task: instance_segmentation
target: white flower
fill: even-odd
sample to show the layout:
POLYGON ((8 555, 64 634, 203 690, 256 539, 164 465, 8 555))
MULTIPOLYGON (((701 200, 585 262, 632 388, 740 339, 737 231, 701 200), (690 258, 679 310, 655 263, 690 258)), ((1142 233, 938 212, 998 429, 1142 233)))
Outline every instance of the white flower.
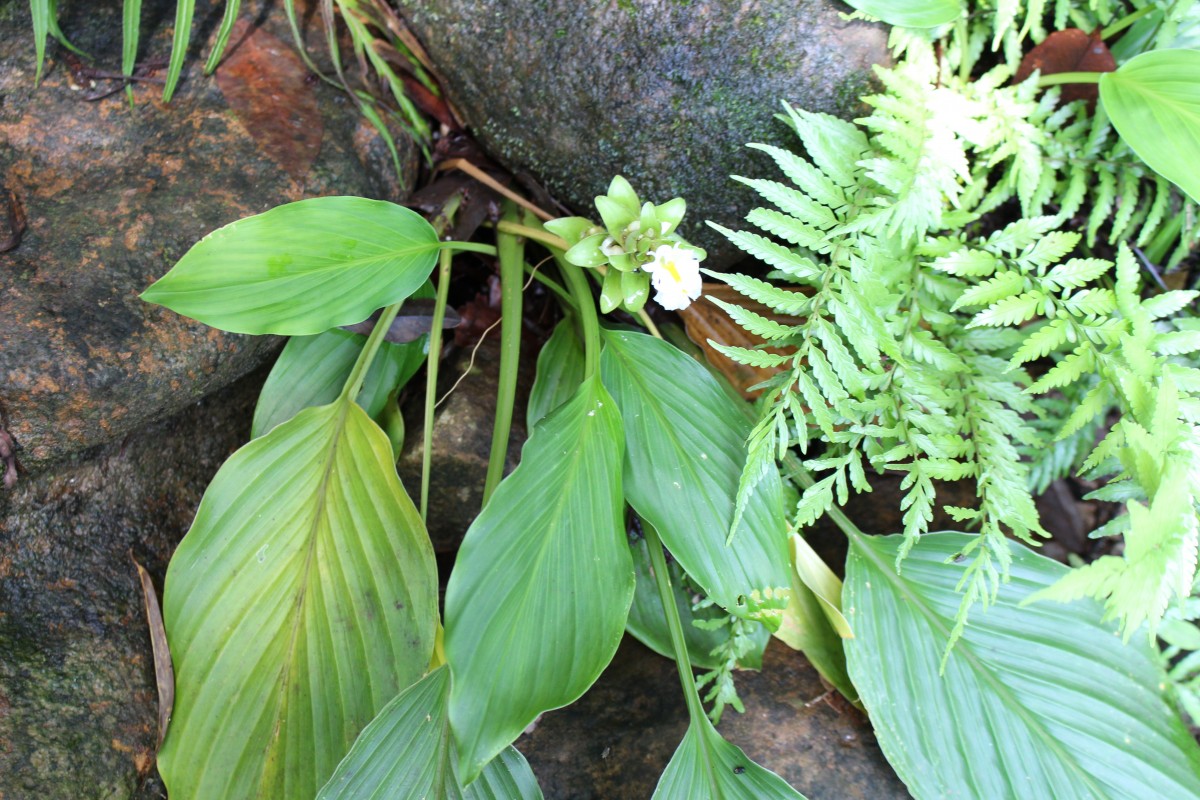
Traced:
POLYGON ((675 245, 661 245, 653 252, 651 261, 643 266, 644 270, 650 274, 656 294, 654 300, 667 310, 682 310, 701 295, 702 286, 699 268, 700 260, 692 249, 675 245))

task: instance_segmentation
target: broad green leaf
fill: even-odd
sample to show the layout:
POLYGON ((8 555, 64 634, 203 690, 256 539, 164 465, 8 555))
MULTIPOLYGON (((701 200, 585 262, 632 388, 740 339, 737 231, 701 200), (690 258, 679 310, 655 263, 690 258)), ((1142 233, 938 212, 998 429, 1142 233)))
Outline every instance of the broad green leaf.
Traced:
POLYGON ((1101 101, 1114 126, 1128 145, 1154 170, 1177 185, 1196 202, 1200 202, 1200 176, 1195 167, 1200 161, 1200 50, 1170 49, 1143 53, 1123 64, 1117 71, 1102 74, 1099 83, 1101 101))
POLYGON ((316 800, 396 800, 400 798, 426 798, 430 800, 540 800, 543 796, 535 778, 523 756, 510 746, 487 765, 477 780, 464 790, 457 776, 457 756, 452 744, 447 707, 450 687, 450 671, 444 666, 435 670, 397 696, 361 733, 352 748, 318 796, 316 800))
POLYGON ((770 630, 777 629, 791 589, 781 483, 773 469, 756 489, 732 542, 727 543, 750 423, 705 367, 671 345, 641 333, 605 329, 601 368, 605 384, 616 400, 625 421, 626 453, 624 485, 627 502, 659 531, 666 546, 707 595, 731 613, 766 624, 770 630))
MULTIPOLYGON (((365 337, 337 329, 310 336, 292 337, 282 351, 261 391, 255 412, 251 435, 257 438, 305 408, 332 402, 340 393, 365 342, 365 337)), ((428 345, 427 336, 418 341, 401 345, 383 342, 366 376, 357 401, 373 419, 379 417, 390 393, 408 381, 426 359, 428 345)))
MULTIPOLYGON (((665 620, 663 606, 655 583, 645 538, 630 542, 636 578, 636 588, 626 625, 627 631, 648 647, 665 657, 674 659, 675 655, 665 620)), ((690 662, 695 668, 716 669, 722 665, 722 659, 712 656, 712 651, 729 638, 728 628, 710 630, 693 624, 694 619, 711 620, 717 618, 728 618, 725 611, 712 606, 693 611, 694 594, 683 585, 683 575, 676 561, 669 565, 671 584, 682 623, 690 662)), ((761 669, 762 655, 770 638, 769 632, 762 625, 755 625, 756 649, 738 665, 742 668, 761 669)))
POLYGON ((693 719, 685 736, 660 779, 652 800, 804 800, 802 796, 777 775, 750 760, 741 749, 723 739, 707 719, 702 716, 693 719))
POLYGON ((916 798, 966 797, 1184 799, 1200 797, 1200 749, 1162 695, 1165 676, 1145 641, 1123 646, 1114 625, 1102 623, 1103 608, 1089 600, 1067 604, 1039 603, 1019 609, 1021 600, 1059 580, 1069 569, 1011 541, 1010 582, 1001 585, 995 604, 975 614, 946 659, 944 675, 938 672, 961 599, 957 586, 964 568, 952 560, 974 537, 956 532, 924 535, 896 573, 894 564, 903 540, 900 536, 856 538, 848 560, 843 602, 856 638, 844 641, 850 674, 864 702, 885 755, 916 798))
POLYGON ((220 470, 206 492, 192 526, 171 561, 166 580, 164 617, 176 673, 176 709, 157 763, 174 800, 194 798, 313 797, 354 742, 356 735, 397 693, 423 675, 432 653, 437 607, 436 568, 428 536, 396 473, 389 441, 358 405, 342 398, 332 404, 306 410, 235 453, 220 470))
POLYGON ((355 197, 320 197, 283 205, 218 229, 201 240, 165 275, 143 293, 142 298, 220 329, 239 333, 295 335, 313 334, 366 319, 373 311, 411 296, 428 278, 436 261, 439 242, 435 230, 415 212, 390 203, 355 197))
POLYGON ((914 28, 930 28, 955 21, 963 12, 962 0, 846 0, 847 4, 856 9, 892 25, 914 28))
POLYGON ((163 96, 163 103, 169 102, 173 94, 179 79, 184 61, 187 53, 194 13, 195 0, 177 0, 172 44, 163 96))
POLYGON ((634 588, 634 575, 625 533, 621 490, 622 422, 617 407, 595 375, 580 386, 572 399, 540 422, 525 445, 520 466, 500 484, 490 502, 468 530, 446 589, 445 652, 454 676, 449 710, 464 781, 470 783, 488 761, 512 742, 540 713, 571 703, 588 689, 611 659, 621 639, 634 588))
POLYGON ((536 378, 530 393, 527 409, 527 430, 532 431, 536 423, 556 408, 569 400, 584 378, 584 354, 582 344, 570 319, 564 319, 559 323, 538 355, 536 378))

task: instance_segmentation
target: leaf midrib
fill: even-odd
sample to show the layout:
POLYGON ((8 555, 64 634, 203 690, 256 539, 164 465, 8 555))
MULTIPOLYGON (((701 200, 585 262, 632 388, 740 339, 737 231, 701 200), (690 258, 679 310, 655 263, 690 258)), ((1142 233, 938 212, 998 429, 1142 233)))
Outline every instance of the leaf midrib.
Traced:
MULTIPOLYGON (((221 284, 215 287, 210 285, 194 288, 176 288, 159 289, 157 293, 148 289, 142 296, 164 293, 180 295, 212 291, 215 288, 223 288, 253 286, 271 282, 320 276, 333 270, 344 269, 351 269, 366 263, 410 257, 438 250, 441 242, 435 242, 403 249, 389 250, 380 254, 345 260, 337 260, 325 265, 305 269, 300 272, 284 275, 266 275, 262 277, 238 277, 237 283, 221 284)), ((183 280, 177 276, 175 280, 183 280)))
MULTIPOLYGON (((268 746, 268 753, 279 744, 281 731, 281 721, 289 706, 288 692, 292 667, 296 660, 296 651, 301 623, 305 616, 304 606, 315 560, 315 552, 320 523, 326 507, 329 483, 332 474, 338 448, 343 436, 352 400, 343 397, 336 401, 340 406, 322 465, 320 482, 314 499, 315 503, 308 535, 308 544, 300 583, 297 590, 292 613, 293 617, 287 652, 279 682, 279 692, 280 700, 277 706, 272 736, 268 746)), ((267 777, 272 760, 269 756, 264 760, 259 779, 260 788, 267 777)))
MULTIPOLYGON (((975 654, 965 636, 956 641, 952 655, 959 652, 966 662, 987 686, 1010 707, 1014 709, 1017 716, 1046 743, 1049 749, 1058 756, 1060 761, 1070 766, 1080 782, 1100 797, 1109 797, 1090 775, 1039 722, 1037 718, 986 667, 983 661, 975 654)), ((852 538, 856 551, 870 562, 887 581, 897 588, 902 597, 911 602, 927 620, 929 624, 949 641, 950 632, 937 614, 930 609, 921 596, 910 590, 907 584, 873 548, 860 542, 858 537, 866 534, 859 534, 852 538)))

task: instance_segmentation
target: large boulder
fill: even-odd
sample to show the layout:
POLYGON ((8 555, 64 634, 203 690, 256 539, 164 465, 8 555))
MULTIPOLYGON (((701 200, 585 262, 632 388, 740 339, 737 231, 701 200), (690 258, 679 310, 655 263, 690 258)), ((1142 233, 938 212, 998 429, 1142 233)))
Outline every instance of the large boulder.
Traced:
POLYGON ((0 492, 0 798, 127 800, 132 797, 162 797, 146 790, 153 786, 157 727, 157 697, 149 634, 134 558, 153 574, 160 589, 170 555, 189 525, 205 487, 222 462, 248 437, 250 417, 263 375, 261 370, 170 419, 21 479, 12 492, 0 492))
MULTIPOLYGON (((36 89, 33 38, 26 2, 0 2, 0 241, 8 212, 27 221, 20 243, 0 255, 0 317, 4 326, 0 353, 0 423, 16 439, 18 459, 28 470, 124 435, 151 420, 174 413, 254 368, 273 352, 277 341, 222 333, 140 300, 137 295, 203 236, 225 224, 285 202, 316 195, 354 194, 395 199, 367 165, 383 147, 343 93, 310 78, 289 44, 281 11, 269 18, 268 29, 237 37, 220 81, 200 74, 216 28, 211 7, 198 14, 192 42, 201 45, 188 61, 180 87, 170 105, 161 104, 162 83, 139 83, 132 109, 120 91, 97 101, 86 99, 116 84, 90 78, 63 48, 50 45, 46 75, 36 89)), ((120 71, 121 2, 66 5, 61 28, 105 70, 120 71)), ((144 3, 142 59, 168 53, 172 3, 144 3)), ((404 161, 414 164, 414 147, 401 140, 404 161)))
POLYGON ((576 209, 592 216, 591 202, 617 173, 627 177, 642 197, 660 202, 677 195, 685 197, 690 208, 683 235, 709 249, 714 267, 730 263, 736 251, 703 223, 706 219, 734 227, 754 205, 753 192, 729 179, 730 174, 757 176, 771 171, 769 159, 744 147, 749 142, 786 143, 788 131, 773 118, 783 101, 814 110, 854 117, 860 109, 858 97, 870 87, 871 65, 888 61, 886 28, 841 17, 850 8, 829 0, 608 0, 599 4, 565 0, 396 0, 397 5, 426 47, 452 100, 480 141, 514 171, 527 172, 576 209))

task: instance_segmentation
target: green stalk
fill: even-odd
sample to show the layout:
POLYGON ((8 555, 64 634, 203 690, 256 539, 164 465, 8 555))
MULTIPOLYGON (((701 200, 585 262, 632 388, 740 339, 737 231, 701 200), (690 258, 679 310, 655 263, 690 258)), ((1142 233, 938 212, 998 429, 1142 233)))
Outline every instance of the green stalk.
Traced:
POLYGON ((601 346, 599 325, 595 302, 581 268, 566 261, 559 252, 554 255, 569 289, 576 300, 580 322, 582 326, 585 352, 585 379, 596 374, 601 346))
POLYGON ((366 343, 360 352, 339 396, 339 400, 352 399, 357 398, 368 370, 384 339, 392 322, 398 314, 403 301, 386 307, 382 312, 366 343))
POLYGON ((1055 85, 1068 84, 1098 84, 1101 76, 1105 73, 1095 72, 1063 72, 1040 77, 1037 85, 1042 88, 1055 85))
MULTIPOLYGON (((518 374, 522 323, 522 311, 524 260, 524 238, 498 231, 497 238, 501 284, 501 352, 494 427, 482 503, 486 506, 502 477, 509 441, 518 374)), ((503 219, 515 221, 519 218, 516 206, 510 202, 505 204, 503 219)))
POLYGON ((426 381, 426 389, 423 428, 423 445, 420 496, 420 512, 423 523, 427 518, 432 448, 433 417, 436 399, 438 370, 442 343, 442 329, 449 288, 452 254, 450 250, 444 249, 440 252, 439 265, 439 274, 433 321, 430 334, 426 381))
POLYGON ((474 252, 497 257, 498 251, 495 246, 479 243, 452 241, 442 242, 440 246, 442 250, 448 250, 456 252, 474 252))
POLYGON ((1120 20, 1104 28, 1100 33, 1100 39, 1106 40, 1135 23, 1143 17, 1159 8, 1154 4, 1148 4, 1147 6, 1126 16, 1120 20))
POLYGON ((654 527, 642 519, 642 525, 660 598, 674 651, 677 668, 680 678, 690 717, 694 724, 707 718, 697 690, 692 672, 681 620, 675 598, 671 588, 669 574, 661 541, 654 527))
POLYGON ((570 245, 566 240, 539 227, 504 221, 500 221, 496 227, 497 231, 521 236, 542 243, 556 250, 563 251, 570 249, 570 245))

